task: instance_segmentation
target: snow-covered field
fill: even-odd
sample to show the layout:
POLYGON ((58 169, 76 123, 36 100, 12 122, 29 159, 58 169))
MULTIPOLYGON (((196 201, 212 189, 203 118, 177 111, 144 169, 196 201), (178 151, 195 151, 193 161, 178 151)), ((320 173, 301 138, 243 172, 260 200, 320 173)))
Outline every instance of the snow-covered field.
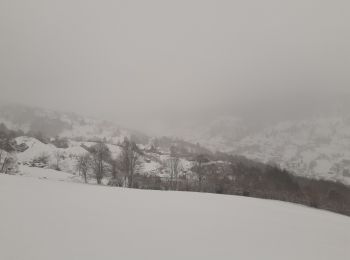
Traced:
POLYGON ((231 196, 194 193, 150 191, 107 187, 15 176, 0 175, 0 259, 9 260, 38 260, 118 259, 231 259, 303 260, 349 259, 350 231, 350 218, 328 212, 281 202, 231 196))

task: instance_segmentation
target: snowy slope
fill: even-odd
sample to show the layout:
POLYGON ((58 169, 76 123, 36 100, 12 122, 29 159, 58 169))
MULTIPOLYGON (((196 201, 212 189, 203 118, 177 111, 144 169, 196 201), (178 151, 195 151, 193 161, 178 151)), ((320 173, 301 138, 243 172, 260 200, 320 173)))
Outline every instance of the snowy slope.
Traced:
POLYGON ((299 175, 336 181, 340 181, 346 184, 350 184, 350 118, 345 116, 327 116, 305 120, 287 121, 274 124, 264 128, 249 131, 249 127, 244 122, 234 118, 221 118, 202 126, 199 131, 196 128, 181 136, 189 141, 197 142, 213 151, 219 150, 239 155, 243 155, 251 159, 260 161, 266 163, 272 163, 286 169, 299 175))
POLYGON ((241 197, 194 193, 149 191, 106 187, 40 180, 15 176, 0 175, 0 259, 31 260, 94 259, 153 259, 189 259, 290 260, 327 260, 332 259, 345 260, 349 257, 350 225, 349 217, 286 203, 241 197))
POLYGON ((232 145, 244 137, 249 133, 249 129, 241 119, 235 117, 227 116, 221 116, 212 121, 207 121, 199 123, 195 122, 191 123, 186 126, 183 126, 179 128, 174 128, 167 130, 167 135, 182 138, 187 141, 195 144, 198 143, 203 146, 213 151, 218 151, 227 152, 232 150, 232 145))
POLYGON ((19 168, 19 175, 26 177, 36 178, 39 179, 43 179, 59 181, 66 181, 70 182, 77 181, 75 182, 83 181, 79 177, 72 174, 60 171, 58 171, 51 169, 46 169, 34 167, 24 166, 26 165, 20 165, 19 168))
POLYGON ((0 105, 0 123, 4 123, 9 129, 16 130, 23 130, 25 133, 29 131, 35 133, 41 132, 45 136, 50 138, 58 136, 63 137, 67 137, 71 139, 79 139, 87 141, 89 140, 104 139, 110 143, 116 144, 124 139, 125 137, 129 137, 136 132, 122 128, 111 122, 78 115, 73 113, 62 112, 41 108, 18 105, 0 105))
POLYGON ((332 180, 350 184, 350 120, 345 118, 320 118, 311 120, 284 122, 272 127, 267 128, 259 134, 248 136, 233 146, 233 152, 237 154, 241 154, 251 159, 258 160, 266 163, 268 162, 276 164, 293 172, 299 175, 332 180))
MULTIPOLYGON (((59 176, 61 172, 63 176, 74 174, 77 174, 76 165, 78 156, 87 153, 87 151, 84 147, 88 148, 96 144, 96 142, 88 142, 68 141, 69 148, 58 148, 51 144, 45 144, 35 138, 24 136, 22 136, 15 138, 16 144, 24 144, 29 148, 22 152, 17 152, 16 154, 17 160, 20 165, 18 173, 26 176, 37 177, 35 176, 51 179, 52 176, 59 176), (36 170, 32 167, 28 167, 24 165, 31 165, 30 162, 43 155, 48 156, 49 162, 47 167, 51 168, 55 168, 56 164, 56 156, 58 152, 61 157, 59 164, 61 171, 54 175, 48 175, 41 176, 40 168, 36 170)), ((169 175, 166 165, 169 158, 169 154, 158 154, 144 151, 144 155, 140 156, 139 164, 137 170, 140 174, 166 177, 169 175)), ((187 174, 192 166, 192 163, 185 159, 180 159, 180 166, 181 166, 179 175, 187 174)), ((106 144, 111 152, 112 158, 116 159, 121 154, 121 150, 120 146, 113 144, 106 144)), ((108 182, 108 176, 104 182, 108 182)))
POLYGON ((84 148, 82 148, 80 142, 70 142, 68 148, 58 148, 51 144, 45 144, 34 138, 25 136, 21 136, 16 138, 15 140, 17 144, 26 144, 29 148, 23 152, 18 152, 16 155, 19 163, 27 163, 42 155, 47 155, 49 159, 49 165, 51 166, 56 163, 55 153, 59 153, 61 157, 59 165, 62 170, 66 172, 73 173, 75 168, 76 162, 78 156, 87 152, 84 148))
POLYGON ((53 155, 53 154, 58 148, 51 144, 45 144, 34 138, 25 136, 20 136, 22 137, 17 137, 15 140, 17 144, 26 144, 29 148, 23 152, 18 153, 17 156, 19 160, 24 162, 27 161, 31 160, 43 154, 53 155))

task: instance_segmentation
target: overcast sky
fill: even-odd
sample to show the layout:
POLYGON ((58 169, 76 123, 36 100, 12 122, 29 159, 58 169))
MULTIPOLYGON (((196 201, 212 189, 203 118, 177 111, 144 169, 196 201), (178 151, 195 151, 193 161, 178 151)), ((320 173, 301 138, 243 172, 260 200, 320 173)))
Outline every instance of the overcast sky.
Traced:
POLYGON ((297 0, 235 0, 222 1, 190 0, 110 0, 81 1, 73 0, 50 1, 46 0, 0 0, 0 77, 1 99, 57 109, 73 111, 111 119, 130 126, 142 126, 146 120, 165 122, 178 122, 199 117, 226 115, 255 118, 285 118, 305 115, 345 101, 350 103, 350 1, 332 0, 325 1, 297 0))

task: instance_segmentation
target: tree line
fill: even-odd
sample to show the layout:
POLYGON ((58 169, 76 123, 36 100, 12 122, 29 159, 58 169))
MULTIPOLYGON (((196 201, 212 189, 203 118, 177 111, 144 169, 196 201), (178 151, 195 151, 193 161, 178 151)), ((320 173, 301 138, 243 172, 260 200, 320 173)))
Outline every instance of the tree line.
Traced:
MULTIPOLYGON (((169 174, 164 177, 157 175, 149 175, 139 172, 138 168, 143 151, 138 148, 135 142, 125 139, 121 146, 121 153, 118 158, 113 159, 108 151, 108 147, 101 142, 91 147, 89 154, 80 156, 78 160, 78 169, 86 181, 89 168, 100 185, 103 176, 111 176, 107 184, 111 186, 122 186, 131 188, 165 190, 192 191, 222 194, 228 194, 278 200, 296 203, 340 213, 350 215, 350 188, 344 184, 330 181, 313 179, 297 176, 277 167, 253 161, 241 156, 234 156, 222 153, 192 154, 192 166, 189 172, 183 173, 181 163, 181 149, 175 146, 170 146, 170 155, 164 166, 169 174)), ((153 146, 153 152, 157 150, 153 146)))
POLYGON ((80 155, 77 159, 76 171, 83 176, 85 182, 88 182, 88 174, 91 173, 98 184, 101 184, 104 177, 107 176, 112 178, 108 181, 110 185, 119 186, 134 187, 134 178, 138 164, 140 163, 140 155, 142 152, 138 147, 135 142, 127 138, 125 138, 123 142, 120 144, 121 152, 118 158, 113 158, 108 146, 102 141, 97 142, 96 144, 90 147, 84 147, 87 149, 87 153, 80 155))

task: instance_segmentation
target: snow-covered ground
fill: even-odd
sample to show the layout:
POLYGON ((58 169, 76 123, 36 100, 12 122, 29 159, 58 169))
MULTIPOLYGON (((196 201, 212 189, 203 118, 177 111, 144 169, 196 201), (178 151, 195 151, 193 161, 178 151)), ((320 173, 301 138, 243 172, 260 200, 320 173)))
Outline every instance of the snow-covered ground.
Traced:
POLYGON ((51 144, 45 144, 34 138, 25 136, 15 138, 17 144, 26 144, 29 148, 23 152, 15 153, 19 163, 27 163, 42 155, 48 156, 49 165, 53 165, 56 164, 56 152, 60 155, 61 159, 60 160, 59 165, 62 170, 66 172, 72 173, 75 171, 75 167, 78 156, 79 156, 84 154, 88 152, 80 145, 84 142, 70 142, 68 148, 58 148, 51 144))
POLYGON ((194 193, 150 191, 98 186, 4 175, 0 175, 0 259, 12 260, 32 260, 125 259, 238 259, 297 260, 308 259, 326 260, 333 259, 342 260, 349 259, 350 227, 350 218, 342 215, 281 202, 231 196, 194 193))
POLYGON ((19 165, 19 172, 15 174, 20 175, 26 177, 30 177, 34 178, 61 181, 66 181, 70 182, 74 181, 78 182, 82 182, 82 178, 76 175, 64 172, 51 169, 39 168, 35 167, 31 167, 24 165, 19 165))

